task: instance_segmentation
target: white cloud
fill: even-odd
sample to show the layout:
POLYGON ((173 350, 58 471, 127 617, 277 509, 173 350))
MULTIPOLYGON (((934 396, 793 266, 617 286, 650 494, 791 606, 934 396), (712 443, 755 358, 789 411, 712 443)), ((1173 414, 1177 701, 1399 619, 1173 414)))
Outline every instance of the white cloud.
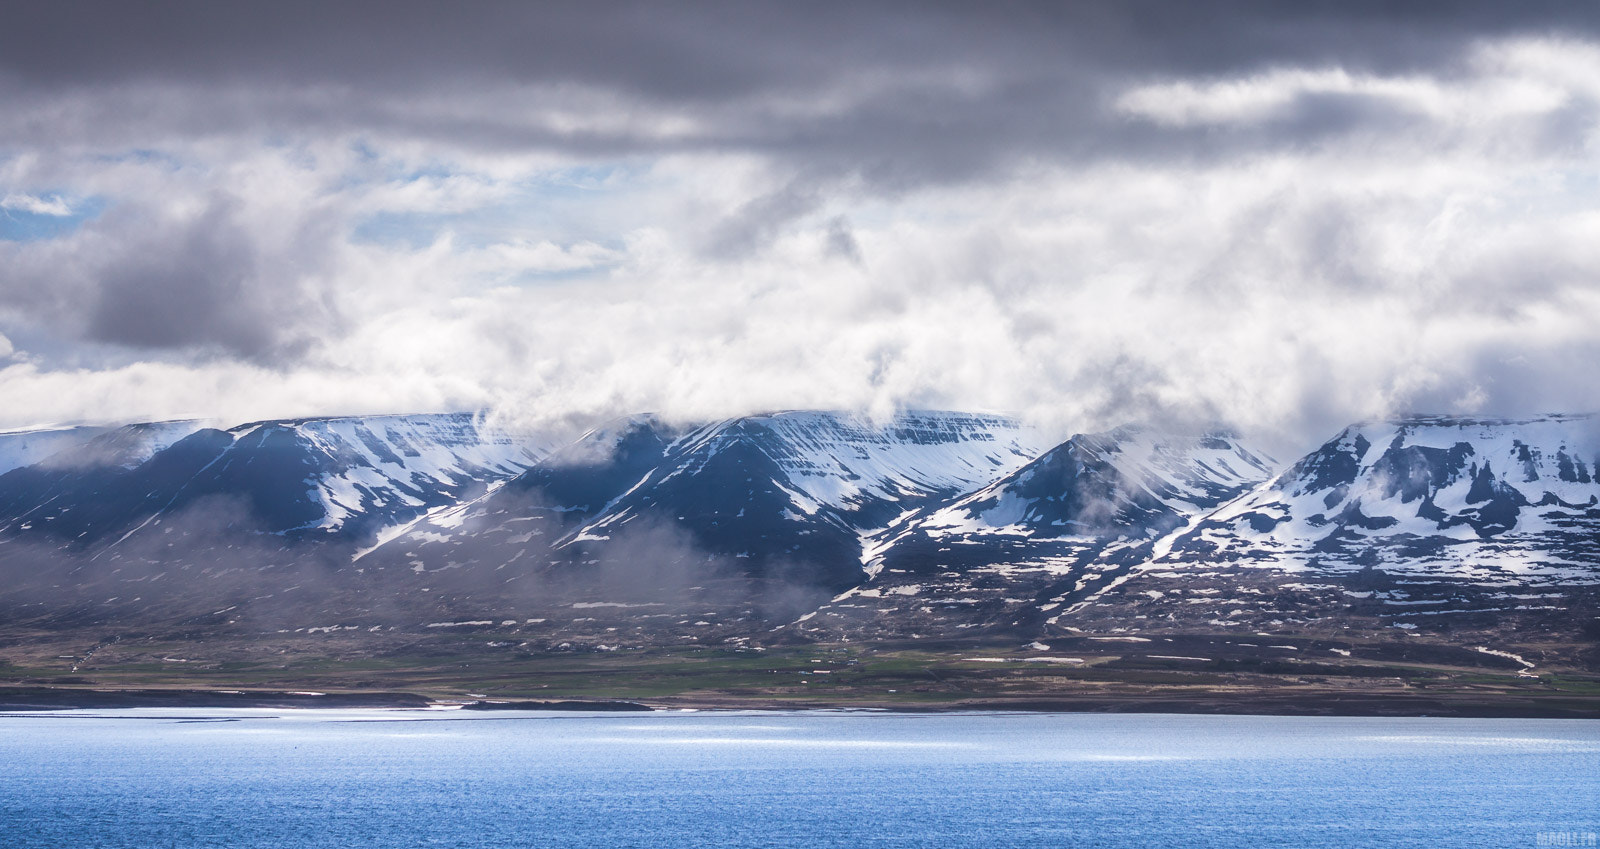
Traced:
POLYGON ((0 198, 0 208, 38 215, 64 217, 73 214, 73 209, 65 200, 59 197, 48 198, 30 194, 12 193, 0 198))
POLYGON ((1339 67, 1306 68, 1284 67, 1239 77, 1200 81, 1178 80, 1143 85, 1121 92, 1113 106, 1120 112, 1175 127, 1256 123, 1293 117, 1293 110, 1310 98, 1335 96, 1363 101, 1427 119, 1459 125, 1483 125, 1547 115, 1568 105, 1574 96, 1594 97, 1600 77, 1600 53, 1593 45, 1545 39, 1519 39, 1480 46, 1468 61, 1469 73, 1463 76, 1418 74, 1390 75, 1351 72, 1339 67))

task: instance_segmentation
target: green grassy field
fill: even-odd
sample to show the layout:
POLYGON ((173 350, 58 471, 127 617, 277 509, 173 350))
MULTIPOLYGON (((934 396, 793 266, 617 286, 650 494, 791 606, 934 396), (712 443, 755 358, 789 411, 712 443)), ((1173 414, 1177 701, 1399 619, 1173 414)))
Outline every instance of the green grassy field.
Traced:
POLYGON ((342 657, 304 654, 258 660, 193 661, 176 654, 195 646, 144 644, 137 655, 123 660, 104 652, 88 663, 0 662, 0 690, 113 691, 155 690, 201 694, 217 691, 359 693, 406 693, 437 701, 494 700, 621 700, 663 707, 871 707, 909 709, 1016 708, 1078 710, 1140 710, 1269 713, 1430 713, 1600 716, 1600 676, 1569 672, 1536 675, 1438 664, 1361 662, 1201 662, 1107 653, 1044 660, 1036 655, 996 652, 947 652, 851 646, 814 646, 752 650, 711 649, 691 646, 629 651, 459 656, 442 644, 424 652, 342 657))

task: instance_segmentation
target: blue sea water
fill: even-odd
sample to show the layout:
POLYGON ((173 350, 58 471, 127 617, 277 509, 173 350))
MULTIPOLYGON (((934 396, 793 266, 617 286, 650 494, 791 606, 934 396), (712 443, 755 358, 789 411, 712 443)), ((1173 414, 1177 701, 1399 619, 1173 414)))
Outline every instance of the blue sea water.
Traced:
POLYGON ((908 847, 1498 847, 1592 844, 1600 825, 1600 723, 1590 721, 1176 716, 1172 715, 775 713, 733 712, 622 714, 223 710, 122 710, 0 716, 0 847, 36 847, 908 847))

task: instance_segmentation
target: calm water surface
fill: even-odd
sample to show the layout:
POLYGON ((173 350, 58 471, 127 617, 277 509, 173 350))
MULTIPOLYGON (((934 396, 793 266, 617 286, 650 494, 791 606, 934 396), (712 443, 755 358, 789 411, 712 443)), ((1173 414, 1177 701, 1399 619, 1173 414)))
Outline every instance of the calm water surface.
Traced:
POLYGON ((1600 723, 1585 721, 976 714, 910 715, 848 713, 480 714, 364 711, 130 710, 0 716, 0 847, 698 847, 702 846, 929 847, 1495 847, 1591 844, 1600 828, 1600 723))

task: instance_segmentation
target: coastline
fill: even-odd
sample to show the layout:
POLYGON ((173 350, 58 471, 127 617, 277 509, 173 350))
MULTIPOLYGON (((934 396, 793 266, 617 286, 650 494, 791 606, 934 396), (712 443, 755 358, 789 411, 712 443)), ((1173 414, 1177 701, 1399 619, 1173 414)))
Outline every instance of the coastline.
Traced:
POLYGON ((975 698, 917 702, 873 699, 759 698, 712 694, 649 699, 567 698, 549 700, 440 698, 409 692, 340 692, 168 689, 108 689, 65 687, 0 687, 0 713, 20 714, 70 710, 148 708, 390 709, 415 710, 641 712, 664 710, 866 710, 903 713, 1001 712, 1194 714, 1262 716, 1325 716, 1600 719, 1600 699, 1520 694, 1476 694, 1470 697, 1425 694, 1373 693, 1279 694, 1243 690, 1200 695, 1151 692, 1139 694, 1055 694, 1016 698, 975 698))
POLYGON ((0 713, 19 713, 91 709, 163 708, 380 709, 408 709, 415 710, 454 707, 466 710, 649 711, 651 707, 632 702, 612 700, 592 700, 442 701, 408 692, 334 692, 157 689, 105 689, 38 687, 0 687, 0 713))

